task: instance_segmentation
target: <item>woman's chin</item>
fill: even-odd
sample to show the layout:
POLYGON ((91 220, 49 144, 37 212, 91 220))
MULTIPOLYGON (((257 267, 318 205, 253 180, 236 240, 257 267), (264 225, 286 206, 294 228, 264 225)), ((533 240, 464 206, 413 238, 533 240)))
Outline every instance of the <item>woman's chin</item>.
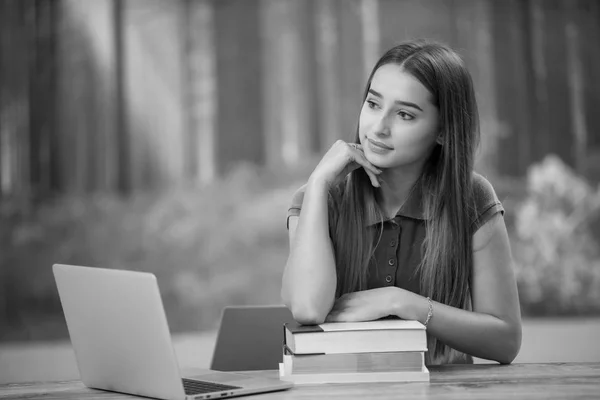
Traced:
POLYGON ((365 157, 371 164, 380 169, 385 169, 389 168, 389 167, 386 162, 376 155, 370 154, 365 152, 365 157))

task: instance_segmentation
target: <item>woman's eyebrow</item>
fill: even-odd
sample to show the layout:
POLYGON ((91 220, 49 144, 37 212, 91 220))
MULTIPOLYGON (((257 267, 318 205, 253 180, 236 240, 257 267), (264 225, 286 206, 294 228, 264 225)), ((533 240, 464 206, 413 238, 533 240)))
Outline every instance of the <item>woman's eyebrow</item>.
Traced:
MULTIPOLYGON (((423 109, 415 103, 401 100, 396 100, 395 103, 398 104, 414 108, 422 112, 423 112, 423 109)), ((378 92, 370 88, 369 88, 368 92, 375 96, 379 98, 383 98, 383 96, 378 92)))

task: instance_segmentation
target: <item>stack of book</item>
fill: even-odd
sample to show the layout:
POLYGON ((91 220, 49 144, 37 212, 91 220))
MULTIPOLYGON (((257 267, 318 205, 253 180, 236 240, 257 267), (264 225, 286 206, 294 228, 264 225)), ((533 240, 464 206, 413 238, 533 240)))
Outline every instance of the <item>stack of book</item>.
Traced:
POLYGON ((425 327, 421 322, 396 319, 387 319, 377 321, 342 323, 326 323, 319 325, 302 326, 296 323, 288 323, 284 324, 283 363, 279 364, 280 379, 300 384, 362 382, 429 382, 429 373, 424 362, 424 354, 427 350, 427 344, 425 327))

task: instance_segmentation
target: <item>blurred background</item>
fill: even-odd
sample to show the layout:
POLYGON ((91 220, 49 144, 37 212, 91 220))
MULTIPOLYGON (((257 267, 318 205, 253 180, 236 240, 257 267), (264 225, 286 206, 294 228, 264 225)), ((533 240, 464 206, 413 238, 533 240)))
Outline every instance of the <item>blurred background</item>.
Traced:
POLYGON ((600 2, 591 0, 0 0, 0 382, 78 378, 51 267, 54 262, 155 272, 157 277, 181 364, 207 365, 222 309, 226 305, 279 304, 280 281, 288 250, 285 216, 293 192, 302 185, 326 149, 337 139, 352 138, 368 73, 383 51, 408 38, 427 38, 446 42, 461 53, 472 73, 479 102, 483 136, 475 168, 491 181, 504 205, 515 264, 525 331, 519 362, 600 361, 600 117, 600 2))

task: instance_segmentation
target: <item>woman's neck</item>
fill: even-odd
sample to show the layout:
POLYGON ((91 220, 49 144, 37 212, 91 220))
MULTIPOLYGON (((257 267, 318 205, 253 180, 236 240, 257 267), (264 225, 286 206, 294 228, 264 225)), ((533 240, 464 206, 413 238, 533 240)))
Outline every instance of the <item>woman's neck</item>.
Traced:
POLYGON ((385 169, 380 176, 382 182, 380 190, 384 211, 388 217, 394 217, 407 200, 411 193, 414 185, 420 175, 420 171, 410 171, 395 169, 385 169))

